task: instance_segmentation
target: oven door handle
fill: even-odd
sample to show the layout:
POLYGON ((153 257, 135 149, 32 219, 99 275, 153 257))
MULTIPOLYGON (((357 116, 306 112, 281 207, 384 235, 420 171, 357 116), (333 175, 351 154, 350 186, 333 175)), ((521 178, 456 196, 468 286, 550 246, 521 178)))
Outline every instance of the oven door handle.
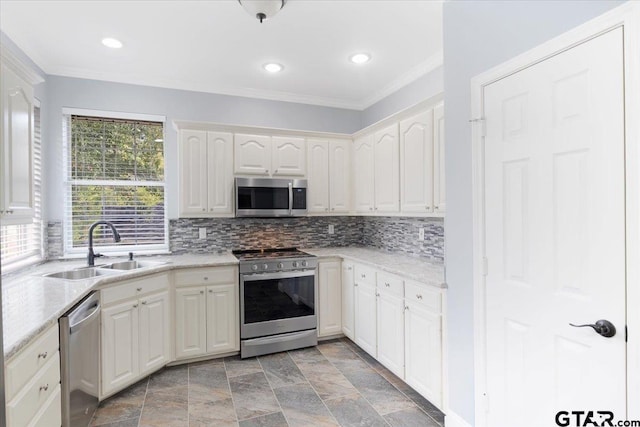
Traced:
POLYGON ((288 183, 289 201, 289 213, 290 217, 292 215, 293 205, 293 184, 291 181, 288 183))
POLYGON ((252 281, 256 281, 268 279, 280 279, 301 277, 314 276, 315 274, 315 269, 308 269, 306 270, 301 270, 286 272, 261 273, 245 274, 241 274, 242 282, 252 281))

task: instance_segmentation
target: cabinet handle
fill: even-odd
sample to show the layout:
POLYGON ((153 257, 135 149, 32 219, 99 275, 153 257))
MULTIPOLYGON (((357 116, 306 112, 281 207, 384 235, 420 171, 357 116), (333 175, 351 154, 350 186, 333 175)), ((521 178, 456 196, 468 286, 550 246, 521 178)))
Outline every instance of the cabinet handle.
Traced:
POLYGON ((265 173, 269 173, 269 169, 265 169, 265 173))
POLYGON ((133 307, 133 308, 137 308, 138 306, 138 304, 134 304, 133 307))
POLYGON ((213 290, 211 289, 208 290, 209 293, 213 293, 213 290))
POLYGON ((208 280, 208 276, 206 276, 203 278, 206 282, 208 280))
POLYGON ((200 294, 204 294, 204 291, 202 290, 201 289, 200 294))
POLYGON ((420 300, 424 297, 420 294, 416 294, 417 299, 421 299, 420 300))
POLYGON ((7 210, 6 213, 11 214, 15 213, 14 212, 13 210, 7 210))
POLYGON ((137 290, 138 292, 142 291, 142 287, 138 287, 137 290))
POLYGON ((205 208, 202 208, 203 213, 205 210, 205 208))
POLYGON ((40 386, 39 390, 42 391, 47 391, 49 387, 49 384, 44 384, 46 385, 40 386))
POLYGON ((142 306, 143 305, 146 305, 147 303, 147 301, 141 301, 142 306))
POLYGON ((47 357, 48 353, 48 352, 44 351, 46 352, 43 352, 38 354, 38 359, 42 358, 45 359, 47 357))

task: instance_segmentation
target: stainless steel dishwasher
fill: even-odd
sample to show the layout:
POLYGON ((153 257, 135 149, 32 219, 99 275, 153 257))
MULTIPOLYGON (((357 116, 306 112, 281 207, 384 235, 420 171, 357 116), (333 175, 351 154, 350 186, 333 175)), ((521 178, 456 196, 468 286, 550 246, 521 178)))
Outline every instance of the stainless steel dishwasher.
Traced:
POLYGON ((84 427, 88 426, 99 402, 98 398, 99 384, 99 348, 100 314, 101 310, 99 292, 93 292, 59 319, 60 335, 62 408, 62 427, 84 427))

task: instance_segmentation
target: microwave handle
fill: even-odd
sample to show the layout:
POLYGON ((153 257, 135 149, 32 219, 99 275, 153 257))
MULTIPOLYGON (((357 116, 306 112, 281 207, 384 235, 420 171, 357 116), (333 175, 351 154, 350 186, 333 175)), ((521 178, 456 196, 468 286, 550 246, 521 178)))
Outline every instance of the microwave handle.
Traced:
POLYGON ((289 201, 289 216, 293 215, 292 214, 293 206, 293 191, 292 182, 290 182, 288 183, 289 201))

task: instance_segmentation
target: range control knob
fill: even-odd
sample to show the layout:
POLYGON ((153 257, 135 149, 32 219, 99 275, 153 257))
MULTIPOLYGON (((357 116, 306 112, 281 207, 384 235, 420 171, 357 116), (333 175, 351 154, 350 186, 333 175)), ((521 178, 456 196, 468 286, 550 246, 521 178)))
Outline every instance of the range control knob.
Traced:
POLYGON ((279 262, 277 266, 280 270, 281 269, 285 266, 284 265, 281 261, 280 264, 279 262))
POLYGON ((268 269, 268 264, 265 263, 263 266, 263 269, 266 270, 268 269))
POLYGON ((253 265, 252 266, 252 270, 256 271, 258 270, 258 266, 259 265, 255 264, 253 265))
POLYGON ((294 268, 298 267, 298 263, 297 261, 293 261, 292 264, 292 265, 294 268))
POLYGON ((307 261, 302 261, 302 266, 305 267, 308 265, 307 261))

